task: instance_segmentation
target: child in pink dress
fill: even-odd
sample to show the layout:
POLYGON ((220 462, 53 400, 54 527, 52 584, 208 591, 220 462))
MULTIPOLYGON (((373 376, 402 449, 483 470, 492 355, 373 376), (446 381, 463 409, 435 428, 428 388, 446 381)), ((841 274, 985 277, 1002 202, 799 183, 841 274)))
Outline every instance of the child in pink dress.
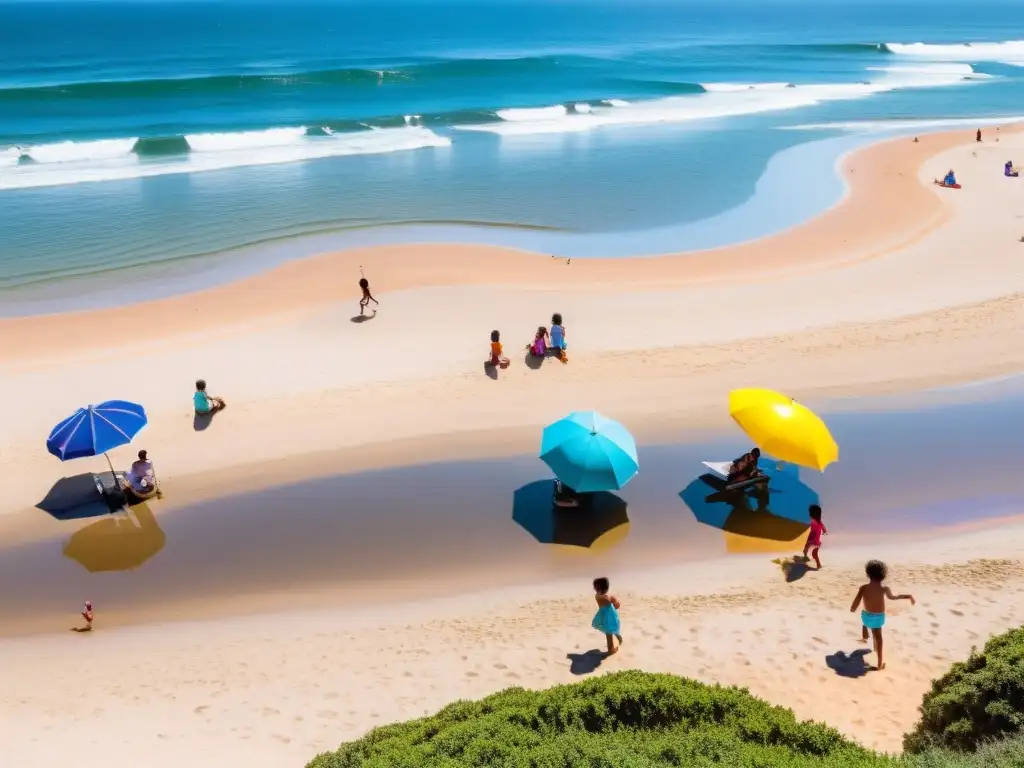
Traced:
POLYGON ((821 507, 815 504, 809 507, 810 525, 810 529, 803 552, 804 559, 808 560, 808 551, 811 551, 811 555, 815 561, 817 569, 821 569, 822 565, 819 558, 819 549, 821 545, 821 536, 828 533, 821 520, 822 512, 821 507))

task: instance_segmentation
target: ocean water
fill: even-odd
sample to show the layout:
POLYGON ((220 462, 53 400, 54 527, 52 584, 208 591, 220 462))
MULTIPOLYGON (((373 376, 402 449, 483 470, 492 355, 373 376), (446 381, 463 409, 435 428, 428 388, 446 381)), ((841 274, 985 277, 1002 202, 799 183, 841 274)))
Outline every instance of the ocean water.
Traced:
POLYGON ((98 292, 112 272, 175 278, 176 291, 187 279, 219 268, 223 277, 274 261, 351 243, 454 238, 506 243, 577 256, 633 255, 718 245, 788 227, 837 201, 843 191, 832 170, 838 155, 882 133, 961 125, 967 131, 992 119, 1023 114, 1024 42, 1012 40, 1020 5, 1008 0, 937 0, 798 1, 526 0, 300 0, 293 2, 222 0, 0 0, 0 300, 2 313, 22 311, 24 298, 98 292))

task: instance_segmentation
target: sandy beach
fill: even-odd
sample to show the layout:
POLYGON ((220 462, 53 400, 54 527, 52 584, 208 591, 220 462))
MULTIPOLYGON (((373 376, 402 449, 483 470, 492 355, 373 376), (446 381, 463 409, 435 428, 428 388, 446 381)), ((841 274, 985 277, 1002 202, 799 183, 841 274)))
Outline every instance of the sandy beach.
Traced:
MULTIPOLYGON (((595 408, 626 423, 642 442, 666 441, 727 427, 726 393, 736 386, 767 386, 806 400, 904 393, 1024 372, 1023 182, 1001 175, 1004 161, 1024 155, 1024 133, 1006 125, 978 145, 967 130, 886 141, 843 158, 838 169, 849 187, 842 203, 811 222, 762 240, 710 251, 623 260, 562 259, 473 245, 388 247, 313 256, 253 278, 191 294, 82 313, 0 320, 0 397, 26 406, 7 414, 0 444, 0 467, 8 481, 0 506, 0 530, 8 548, 67 537, 82 521, 58 521, 34 507, 62 475, 105 469, 103 458, 60 464, 43 446, 51 426, 81 405, 117 397, 145 403, 150 424, 133 444, 112 452, 114 464, 126 469, 138 448, 148 449, 169 499, 151 504, 156 521, 198 502, 330 475, 532 452, 541 426, 575 409, 595 408), (571 361, 528 367, 521 349, 555 311, 564 315, 571 361), (230 406, 197 431, 191 407, 192 382, 201 376, 230 406), (484 367, 490 330, 500 329, 512 367, 495 374, 484 367), (381 303, 375 317, 357 321, 360 269, 381 303), (931 183, 953 167, 963 189, 946 191, 931 183)), ((0 693, 0 736, 20 767, 73 759, 84 768, 180 764, 294 766, 376 725, 431 712, 458 697, 477 697, 510 685, 541 687, 606 670, 636 668, 749 687, 757 695, 829 723, 869 746, 895 752, 931 679, 988 637, 1024 621, 1017 603, 1024 588, 1024 524, 1012 519, 920 540, 879 530, 876 541, 828 545, 825 570, 793 579, 761 554, 651 568, 645 561, 614 564, 613 588, 623 600, 626 643, 621 654, 595 668, 587 580, 511 586, 470 582, 436 595, 363 583, 361 605, 315 609, 301 599, 286 613, 220 616, 202 611, 203 620, 119 625, 86 635, 68 632, 84 594, 69 596, 67 621, 46 630, 7 614, 8 635, 0 644, 7 682, 0 693), (847 611, 868 556, 891 560, 893 586, 916 593, 917 607, 894 606, 885 672, 868 672, 856 621, 847 611)))

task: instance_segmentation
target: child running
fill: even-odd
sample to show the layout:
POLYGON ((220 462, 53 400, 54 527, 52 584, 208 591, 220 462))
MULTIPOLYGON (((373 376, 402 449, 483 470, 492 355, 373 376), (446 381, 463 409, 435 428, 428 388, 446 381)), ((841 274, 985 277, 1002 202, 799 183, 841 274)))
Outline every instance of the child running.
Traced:
POLYGON ((889 587, 882 585, 887 576, 887 567, 882 561, 872 560, 866 564, 865 570, 870 583, 861 586, 851 606, 852 613, 863 603, 864 608, 861 613, 862 625, 862 640, 867 642, 869 628, 873 638, 878 671, 884 669, 882 629, 885 623, 885 598, 893 600, 909 600, 913 606, 916 602, 911 594, 894 595, 889 587))
POLYGON ((91 601, 87 600, 86 599, 81 615, 86 622, 85 631, 90 631, 92 630, 94 615, 91 601))
POLYGON ((620 607, 620 602, 615 596, 608 594, 610 586, 609 579, 605 577, 600 577, 593 580, 596 601, 599 607, 592 622, 592 627, 605 634, 607 642, 607 651, 609 655, 616 653, 618 649, 615 645, 613 638, 617 638, 621 647, 623 640, 621 633, 618 611, 620 607))
MULTIPOLYGON (((370 301, 379 306, 379 303, 371 294, 368 280, 364 277, 359 280, 359 285, 362 291, 362 297, 359 302, 360 310, 360 316, 363 316, 370 301)), ((376 314, 376 309, 374 311, 376 314)))
POLYGON ((815 504, 809 507, 810 529, 803 552, 803 557, 805 561, 808 559, 808 551, 810 551, 819 571, 822 567, 819 557, 819 549, 821 546, 821 535, 827 535, 827 530, 821 521, 822 513, 820 506, 815 504))
POLYGON ((561 314, 556 312, 552 317, 552 324, 550 330, 550 345, 562 363, 568 363, 566 350, 565 331, 561 314))

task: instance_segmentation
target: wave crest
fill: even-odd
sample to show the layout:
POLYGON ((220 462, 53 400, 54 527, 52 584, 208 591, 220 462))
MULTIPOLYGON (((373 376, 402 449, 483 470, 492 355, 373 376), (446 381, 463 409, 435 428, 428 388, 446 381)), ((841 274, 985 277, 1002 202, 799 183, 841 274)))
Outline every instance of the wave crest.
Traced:
POLYGON ((200 134, 153 138, 132 138, 58 143, 9 148, 0 153, 0 190, 63 185, 88 182, 121 180, 181 173, 191 173, 249 166, 268 165, 350 155, 379 154, 449 146, 451 140, 420 126, 403 126, 341 133, 336 132, 308 135, 306 128, 277 128, 260 131, 200 134))

